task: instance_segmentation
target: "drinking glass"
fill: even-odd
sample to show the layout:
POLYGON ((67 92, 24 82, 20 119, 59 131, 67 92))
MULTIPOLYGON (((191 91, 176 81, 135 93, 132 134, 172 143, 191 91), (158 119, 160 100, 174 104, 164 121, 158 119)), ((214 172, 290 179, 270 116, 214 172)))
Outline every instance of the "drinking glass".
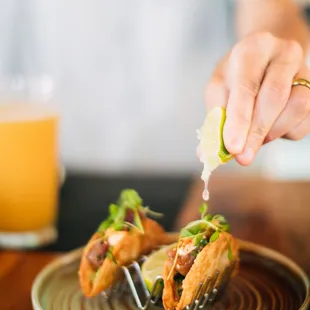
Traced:
POLYGON ((58 131, 59 115, 52 103, 54 83, 50 77, 23 77, 0 77, 0 247, 11 248, 32 248, 48 244, 56 240, 57 234, 55 223, 57 214, 59 179, 58 148, 58 131))

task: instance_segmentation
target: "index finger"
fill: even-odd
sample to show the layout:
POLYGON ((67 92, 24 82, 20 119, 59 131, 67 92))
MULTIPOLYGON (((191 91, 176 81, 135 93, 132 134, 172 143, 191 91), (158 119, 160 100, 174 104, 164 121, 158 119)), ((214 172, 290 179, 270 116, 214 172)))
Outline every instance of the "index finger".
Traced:
POLYGON ((254 37, 247 41, 236 46, 232 52, 229 61, 229 66, 227 74, 227 83, 230 91, 226 111, 226 122, 224 128, 224 138, 225 146, 230 153, 235 155, 242 153, 246 142, 251 123, 256 97, 258 93, 267 67, 272 54, 273 40, 270 40, 269 36, 261 35, 258 37, 254 37), (261 45, 270 47, 262 49, 261 45))

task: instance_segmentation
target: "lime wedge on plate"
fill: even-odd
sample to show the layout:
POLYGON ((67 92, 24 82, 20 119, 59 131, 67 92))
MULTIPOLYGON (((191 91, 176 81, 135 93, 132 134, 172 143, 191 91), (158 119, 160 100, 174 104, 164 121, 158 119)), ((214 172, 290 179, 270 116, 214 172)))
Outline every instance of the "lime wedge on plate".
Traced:
POLYGON ((224 143, 223 136, 223 130, 226 118, 226 112, 225 108, 219 107, 214 107, 207 115, 205 121, 203 125, 198 132, 198 138, 200 142, 198 149, 200 160, 204 165, 204 169, 202 175, 202 179, 206 182, 206 187, 204 197, 205 200, 208 200, 208 196, 207 185, 210 174, 221 164, 225 163, 234 157, 226 150, 224 143))
POLYGON ((146 260, 143 264, 142 267, 141 271, 142 273, 142 277, 146 285, 148 290, 151 292, 153 288, 153 286, 156 281, 158 276, 162 276, 163 274, 164 267, 165 261, 166 261, 168 256, 166 251, 174 245, 170 245, 168 246, 162 247, 162 248, 152 253, 146 260))

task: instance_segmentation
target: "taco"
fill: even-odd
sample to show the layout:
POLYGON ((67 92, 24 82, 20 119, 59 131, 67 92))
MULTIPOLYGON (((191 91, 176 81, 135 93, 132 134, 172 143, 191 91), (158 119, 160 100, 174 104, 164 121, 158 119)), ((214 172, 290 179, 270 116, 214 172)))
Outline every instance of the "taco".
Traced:
MULTIPOLYGON (((190 223, 181 230, 178 243, 168 251, 168 258, 165 263, 163 277, 164 281, 163 300, 163 304, 166 310, 181 310, 190 304, 194 299, 201 283, 205 283, 208 278, 216 279, 216 272, 220 270, 220 275, 223 275, 226 268, 230 266, 233 270, 232 276, 236 274, 239 260, 237 240, 229 233, 229 226, 223 216, 219 215, 212 216, 206 213, 206 205, 203 205, 201 219, 190 223)), ((222 276, 219 276, 215 285, 219 284, 222 276)))
POLYGON ((160 224, 148 217, 148 215, 159 215, 152 211, 147 207, 142 207, 142 200, 136 191, 128 189, 122 191, 120 198, 117 204, 111 204, 109 208, 109 216, 106 220, 102 222, 98 229, 93 235, 85 247, 83 252, 79 270, 79 278, 81 288, 85 296, 90 297, 94 296, 107 289, 118 280, 121 274, 121 266, 127 265, 136 260, 142 255, 147 254, 157 247, 163 245, 168 244, 175 241, 175 236, 167 234, 160 224))

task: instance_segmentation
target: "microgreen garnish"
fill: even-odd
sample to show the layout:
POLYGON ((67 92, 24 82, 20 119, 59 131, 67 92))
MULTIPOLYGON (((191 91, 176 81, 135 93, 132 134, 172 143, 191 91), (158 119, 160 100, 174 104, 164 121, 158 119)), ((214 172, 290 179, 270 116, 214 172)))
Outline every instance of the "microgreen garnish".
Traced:
POLYGON ((204 237, 203 234, 199 234, 195 236, 194 239, 194 245, 197 246, 198 246, 204 237))
POLYGON ((121 192, 118 202, 118 205, 121 207, 128 207, 132 209, 133 209, 138 206, 141 206, 143 201, 142 200, 142 199, 136 191, 132 189, 126 189, 121 192))
MULTIPOLYGON (((177 246, 176 253, 173 264, 168 276, 168 280, 170 278, 176 265, 179 253, 178 254, 178 249, 180 248, 182 240, 188 239, 192 239, 193 244, 195 248, 192 252, 195 257, 202 248, 209 243, 214 242, 218 239, 221 232, 225 231, 229 231, 229 226, 225 218, 221 215, 217 214, 213 216, 207 213, 208 207, 206 203, 203 203, 200 208, 201 219, 191 222, 184 227, 180 232, 179 240, 177 246)), ((232 257, 232 253, 230 248, 229 253, 229 257, 232 257)))
POLYGON ((109 207, 109 209, 110 215, 116 217, 119 210, 118 206, 114 204, 110 204, 109 207))
POLYGON ((202 205, 200 207, 201 218, 202 220, 205 216, 208 210, 208 207, 206 203, 202 203, 202 205))
POLYGON ((131 229, 138 229, 142 233, 144 233, 144 230, 141 217, 148 215, 158 217, 162 215, 153 211, 148 207, 143 207, 143 200, 135 190, 131 189, 124 189, 121 193, 119 198, 117 204, 113 204, 113 203, 109 205, 109 214, 108 218, 101 223, 98 229, 98 232, 102 233, 109 228, 111 228, 117 231, 122 230, 126 227, 131 231, 131 229), (128 215, 131 211, 132 219, 128 220, 128 215))
POLYGON ((219 231, 217 230, 211 235, 210 240, 210 242, 212 242, 216 241, 219 237, 219 231))
POLYGON ((134 212, 134 222, 138 229, 143 233, 144 233, 144 230, 141 220, 139 213, 136 209, 134 212))
POLYGON ((195 238, 201 234, 210 236, 210 233, 218 232, 213 236, 212 240, 215 241, 218 237, 219 232, 224 231, 229 231, 229 226, 227 223, 225 218, 221 215, 217 214, 213 216, 211 214, 207 214, 208 207, 206 203, 203 203, 200 208, 201 218, 200 220, 197 220, 190 223, 183 228, 180 233, 180 238, 186 238, 190 237, 195 238))
POLYGON ((125 223, 120 222, 117 222, 113 223, 110 227, 114 229, 115 231, 119 231, 123 230, 124 226, 125 223))
POLYGON ((220 230, 225 231, 229 231, 230 229, 229 225, 226 220, 224 216, 217 214, 212 217, 213 224, 214 222, 218 227, 220 230))
POLYGON ((151 207, 146 206, 148 207, 144 207, 144 212, 145 214, 155 218, 160 218, 164 216, 164 214, 163 213, 159 213, 154 211, 149 208, 151 207))
POLYGON ((113 221, 114 220, 110 217, 107 218, 107 219, 102 222, 98 228, 98 232, 102 232, 104 231, 112 225, 113 221))

